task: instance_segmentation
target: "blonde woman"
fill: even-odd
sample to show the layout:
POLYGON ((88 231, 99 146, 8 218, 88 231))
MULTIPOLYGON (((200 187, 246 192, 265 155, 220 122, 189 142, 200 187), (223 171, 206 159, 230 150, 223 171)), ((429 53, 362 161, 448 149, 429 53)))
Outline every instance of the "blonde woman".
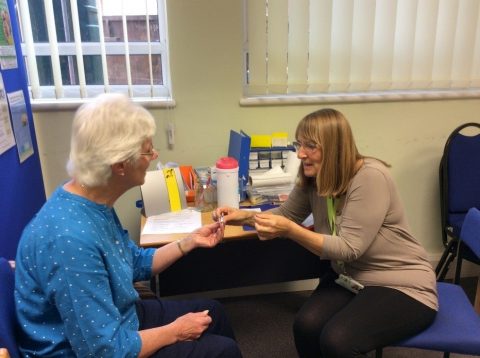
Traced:
POLYGON ((255 227, 261 240, 268 240, 281 237, 290 239, 322 258, 331 260, 331 269, 320 277, 320 283, 297 314, 293 328, 296 347, 300 357, 363 357, 369 352, 413 335, 427 327, 434 319, 438 307, 435 276, 425 250, 411 233, 399 194, 386 163, 377 159, 363 156, 358 152, 349 123, 341 113, 333 109, 322 109, 305 116, 297 126, 295 148, 302 163, 298 175, 298 183, 282 206, 265 213, 258 213, 219 207, 214 214, 215 219, 223 213, 227 224, 249 224, 255 227), (313 214, 314 230, 310 231, 300 225, 309 214, 313 214))

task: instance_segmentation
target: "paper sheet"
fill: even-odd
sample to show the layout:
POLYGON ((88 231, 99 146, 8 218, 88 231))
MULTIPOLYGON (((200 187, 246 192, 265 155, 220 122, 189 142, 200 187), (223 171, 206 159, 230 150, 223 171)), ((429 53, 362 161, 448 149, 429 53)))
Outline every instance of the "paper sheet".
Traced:
POLYGON ((15 145, 15 141, 13 131, 11 124, 10 117, 6 95, 4 88, 2 75, 0 73, 0 155, 15 145))
POLYGON ((7 0, 0 0, 0 65, 2 70, 17 68, 17 58, 14 43, 10 15, 8 7, 7 0))
POLYGON ((31 156, 32 156, 34 152, 27 111, 23 91, 19 90, 11 93, 7 93, 7 98, 9 103, 13 126, 14 133, 19 157, 21 163, 31 156))
POLYGON ((296 177, 289 173, 284 172, 281 167, 277 166, 264 173, 260 174, 254 174, 250 176, 251 186, 254 187, 260 187, 282 185, 294 183, 293 182, 296 177))
POLYGON ((288 151, 287 159, 284 170, 285 172, 291 174, 295 179, 297 175, 299 167, 301 164, 301 160, 297 158, 297 153, 292 151, 288 151))
POLYGON ((201 213, 192 209, 184 209, 184 210, 157 215, 148 217, 142 231, 142 235, 149 234, 164 234, 185 233, 189 233, 201 227, 202 226, 201 213))

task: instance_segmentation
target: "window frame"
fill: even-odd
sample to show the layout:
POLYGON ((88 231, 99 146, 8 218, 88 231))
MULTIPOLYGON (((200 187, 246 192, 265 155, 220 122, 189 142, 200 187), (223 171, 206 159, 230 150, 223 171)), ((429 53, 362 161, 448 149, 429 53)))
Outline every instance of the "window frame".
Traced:
MULTIPOLYGON (((34 95, 31 84, 28 59, 29 47, 33 47, 34 56, 52 56, 51 43, 47 42, 28 43, 28 41, 21 42, 22 58, 25 65, 29 91, 33 110, 74 109, 101 93, 110 92, 123 93, 130 96, 134 101, 151 108, 169 108, 175 106, 172 93, 170 75, 166 0, 157 0, 157 14, 159 30, 159 41, 129 41, 126 49, 125 41, 115 42, 103 41, 105 58, 110 55, 125 56, 128 50, 129 57, 136 55, 160 56, 161 67, 163 84, 154 85, 150 84, 115 85, 109 84, 85 85, 88 96, 81 98, 81 85, 61 85, 65 96, 57 98, 55 85, 39 85, 40 92, 34 95)), ((80 48, 82 56, 102 56, 102 42, 80 42, 80 48)), ((76 57, 78 49, 73 39, 72 42, 57 42, 57 48, 58 56, 71 56, 76 57)), ((15 6, 22 33, 26 30, 22 29, 22 21, 18 7, 22 1, 29 5, 27 0, 15 0, 15 6)), ((102 5, 96 0, 97 6, 102 5)), ((38 69, 35 58, 35 65, 38 69)))

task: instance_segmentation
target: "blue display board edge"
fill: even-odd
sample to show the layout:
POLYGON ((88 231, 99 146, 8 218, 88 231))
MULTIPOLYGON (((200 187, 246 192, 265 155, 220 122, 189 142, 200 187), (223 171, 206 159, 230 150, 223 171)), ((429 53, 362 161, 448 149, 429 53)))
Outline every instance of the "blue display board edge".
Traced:
POLYGON ((10 259, 14 259, 21 234, 25 226, 42 206, 46 199, 36 138, 23 58, 20 44, 19 31, 14 4, 14 0, 7 0, 9 9, 17 58, 18 67, 14 69, 1 70, 6 92, 9 93, 21 90, 24 94, 34 154, 20 164, 17 148, 13 147, 0 155, 0 256, 10 259))

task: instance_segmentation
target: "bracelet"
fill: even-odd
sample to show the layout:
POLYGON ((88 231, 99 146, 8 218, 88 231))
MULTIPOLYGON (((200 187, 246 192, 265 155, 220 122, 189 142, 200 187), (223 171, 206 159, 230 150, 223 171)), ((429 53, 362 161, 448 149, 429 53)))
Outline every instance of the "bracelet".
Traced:
POLYGON ((181 245, 181 243, 182 239, 178 239, 177 241, 176 239, 176 243, 178 248, 182 254, 182 256, 186 256, 187 254, 187 252, 185 252, 181 245))

